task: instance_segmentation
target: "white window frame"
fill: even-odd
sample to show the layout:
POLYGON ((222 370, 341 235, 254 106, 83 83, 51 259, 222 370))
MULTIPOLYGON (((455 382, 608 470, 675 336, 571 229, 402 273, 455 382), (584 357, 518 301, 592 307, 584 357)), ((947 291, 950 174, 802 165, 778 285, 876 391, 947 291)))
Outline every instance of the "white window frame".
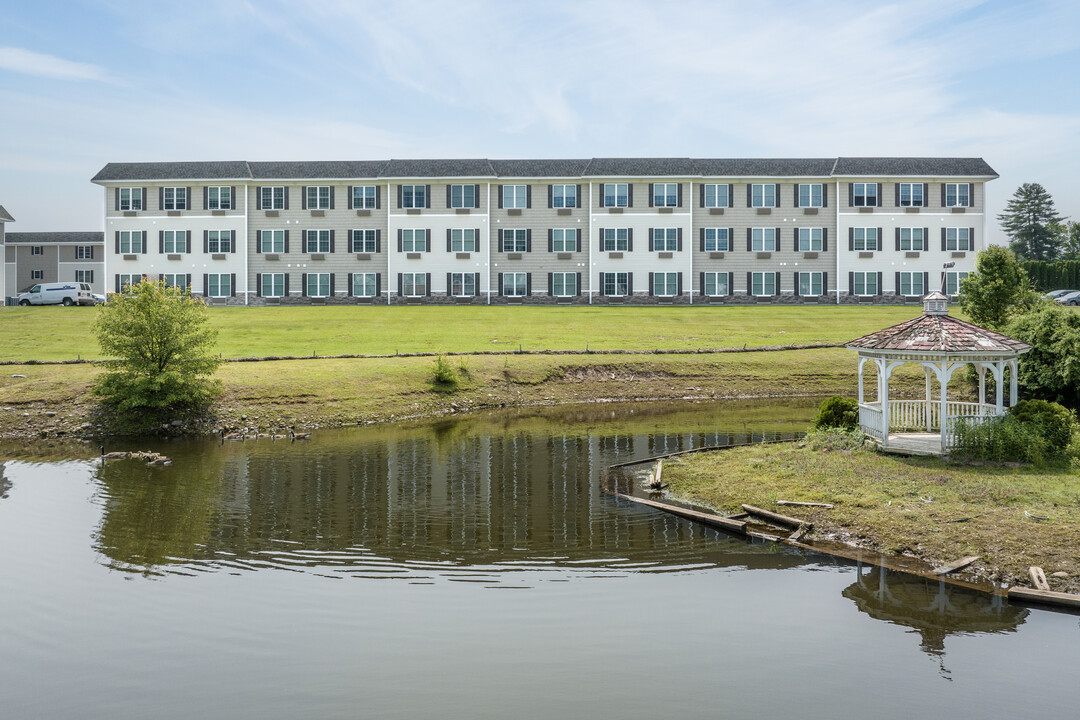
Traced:
POLYGON ((654 207, 678 207, 679 183, 654 183, 652 199, 654 207))
POLYGON ((310 229, 305 231, 304 246, 305 252, 309 254, 328 254, 330 251, 330 229, 310 229))
POLYGON ((359 185, 352 188, 352 205, 353 209, 375 209, 377 204, 377 187, 373 185, 359 185))
POLYGON ((231 237, 231 231, 227 230, 207 230, 207 251, 211 254, 222 254, 232 252, 231 237))
POLYGON ((502 207, 505 209, 526 209, 528 202, 528 185, 502 185, 502 207))
POLYGON ((408 297, 422 297, 427 295, 427 280, 426 273, 418 272, 414 273, 402 273, 402 295, 408 297))
POLYGON ((956 296, 960 295, 960 287, 963 279, 967 278, 971 274, 966 271, 947 271, 945 284, 946 288, 946 294, 952 296, 956 296))
POLYGON ((926 207, 926 199, 924 196, 924 187, 923 183, 898 183, 899 187, 899 207, 926 207))
POLYGON ((207 210, 230 210, 235 209, 234 200, 231 186, 207 186, 207 210))
POLYGON ((776 228, 752 228, 751 233, 751 250, 754 252, 776 252, 776 228))
POLYGON ((751 294, 755 297, 767 297, 775 295, 776 272, 751 272, 751 294))
POLYGON ((880 294, 880 288, 877 287, 878 283, 878 272, 866 271, 862 272, 853 272, 853 285, 850 289, 851 294, 858 296, 875 296, 880 294), (873 292, 867 291, 869 285, 873 285, 873 292), (860 283, 863 291, 859 291, 860 283))
POLYGON ((121 255, 134 254, 141 254, 143 251, 143 235, 142 231, 119 231, 119 249, 121 255))
POLYGON ((852 205, 855 207, 878 207, 878 188, 877 183, 852 183, 852 205))
POLYGON ((704 228, 704 251, 709 252, 728 252, 730 248, 729 228, 704 228))
POLYGON ((185 273, 167 273, 163 275, 163 280, 165 287, 175 287, 183 290, 187 288, 187 281, 185 273))
POLYGON ((162 247, 165 254, 181 254, 186 252, 187 242, 187 235, 186 231, 178 230, 164 230, 163 233, 162 247))
POLYGON ((945 207, 972 207, 973 185, 970 183, 945 183, 945 207), (960 192, 963 187, 963 193, 960 192))
POLYGON ((575 208, 579 207, 579 202, 577 196, 577 184, 552 184, 552 208, 575 208))
POLYGON ((43 280, 43 270, 39 269, 32 269, 31 272, 31 280, 43 280))
POLYGON ((353 276, 353 282, 352 293, 354 297, 363 297, 367 298, 376 296, 377 280, 377 273, 355 273, 353 276))
POLYGON ((704 207, 709 208, 725 208, 729 206, 729 185, 725 183, 723 184, 704 184, 704 207))
POLYGON ((162 195, 163 203, 162 211, 177 211, 190 209, 190 199, 187 195, 187 187, 164 187, 162 195))
POLYGON ((900 251, 917 251, 922 252, 928 249, 924 228, 920 227, 906 227, 900 229, 900 251), (916 241, 916 234, 920 239, 916 241))
POLYGON ((350 232, 350 248, 352 253, 367 254, 371 254, 376 252, 377 241, 376 236, 378 232, 374 229, 355 229, 350 232))
POLYGON ((123 187, 119 189, 119 211, 141 211, 145 210, 145 200, 143 196, 143 188, 139 187, 123 187))
POLYGON ((478 245, 476 235, 476 228, 462 228, 460 229, 451 229, 451 252, 459 253, 470 252, 477 252, 478 245))
POLYGON ((552 252, 578 252, 578 232, 577 228, 554 228, 552 231, 552 252))
POLYGON ((427 251, 427 231, 424 229, 411 228, 402 230, 402 252, 409 252, 418 253, 427 251))
POLYGON ((285 186, 265 186, 261 188, 260 208, 264 210, 280 210, 284 209, 285 203, 285 186))
POLYGON ((863 252, 872 252, 881 250, 880 238, 878 236, 878 228, 874 227, 857 227, 853 229, 853 250, 863 252), (868 237, 872 232, 873 238, 868 237))
POLYGON ((797 228, 798 233, 797 252, 822 252, 823 244, 823 229, 818 227, 808 228, 805 227, 801 228, 797 228))
POLYGON ((629 273, 625 272, 607 272, 602 275, 604 295, 610 297, 626 297, 629 293, 629 273))
POLYGON ((730 295, 729 281, 730 277, 728 272, 704 272, 704 285, 701 289, 703 295, 714 297, 721 297, 730 295), (710 293, 710 285, 712 289, 710 293))
POLYGON ((142 281, 142 275, 137 273, 133 273, 129 274, 118 274, 121 293, 127 288, 132 287, 142 281))
POLYGON ((962 252, 971 251, 974 249, 971 234, 971 229, 966 226, 961 228, 946 228, 946 250, 962 252))
POLYGON ((577 280, 577 272, 554 272, 552 275, 552 293, 554 297, 571 297, 578 295, 577 280))
POLYGON ((629 228, 603 228, 602 252, 628 252, 629 242, 629 228))
POLYGON ((755 208, 770 208, 777 207, 776 200, 776 185, 772 183, 756 183, 751 185, 751 206, 755 208))
POLYGON ((528 234, 526 228, 508 228, 503 230, 503 252, 510 253, 523 253, 527 251, 528 245, 528 234))
POLYGON ((651 289, 654 296, 663 297, 674 297, 678 295, 678 272, 653 272, 653 285, 651 289))
POLYGON ((601 198, 604 207, 629 207, 629 183, 603 183, 603 194, 601 198))
POLYGON ((401 207, 404 209, 423 209, 427 207, 427 186, 423 184, 400 185, 401 195, 401 207))
POLYGON ((816 271, 801 271, 799 274, 799 291, 801 296, 806 297, 819 297, 824 294, 823 281, 823 273, 816 271))
POLYGON ((76 259, 83 260, 93 260, 93 245, 81 245, 76 247, 76 259))
POLYGON ((922 296, 926 294, 926 288, 922 287, 924 278, 924 273, 920 271, 903 271, 899 273, 900 277, 900 287, 897 289, 899 294, 906 297, 913 296, 922 296), (918 278, 919 291, 915 291, 915 278, 918 278), (906 285, 907 291, 904 290, 906 285))
POLYGON ((94 282, 93 277, 94 270, 90 269, 75 269, 75 281, 91 284, 94 282))
POLYGON ((656 252, 676 252, 678 249, 678 228, 653 228, 653 250, 656 252))
POLYGON ((802 208, 812 207, 817 208, 823 207, 823 184, 819 183, 798 183, 799 203, 799 207, 802 208))
POLYGON ((278 298, 285 296, 285 273, 261 273, 261 292, 263 297, 278 298))
POLYGON ((280 254, 285 252, 285 242, 284 237, 285 231, 282 229, 259 230, 260 237, 259 241, 261 245, 261 252, 265 254, 280 254))
POLYGON ((323 298, 330 297, 330 283, 331 273, 327 272, 321 273, 307 273, 306 278, 306 293, 307 297, 318 298, 323 298))
POLYGON ((31 256, 38 256, 43 255, 43 246, 36 245, 31 247, 31 256))
POLYGON ((507 297, 523 297, 527 295, 528 287, 528 273, 522 272, 502 273, 502 294, 507 297))
POLYGON ((469 209, 477 207, 476 184, 450 184, 451 195, 450 200, 450 207, 453 209, 469 209), (466 195, 471 195, 471 198, 466 198, 466 195))
POLYGON ((478 294, 478 290, 476 286, 476 273, 450 273, 451 285, 448 291, 454 297, 473 297, 478 294))
POLYGON ((230 297, 232 293, 231 280, 231 273, 212 273, 207 275, 207 287, 203 289, 207 297, 220 298, 230 297))
POLYGON ((331 190, 331 186, 321 185, 316 186, 306 186, 306 206, 308 210, 314 210, 321 209, 323 210, 330 209, 331 190))

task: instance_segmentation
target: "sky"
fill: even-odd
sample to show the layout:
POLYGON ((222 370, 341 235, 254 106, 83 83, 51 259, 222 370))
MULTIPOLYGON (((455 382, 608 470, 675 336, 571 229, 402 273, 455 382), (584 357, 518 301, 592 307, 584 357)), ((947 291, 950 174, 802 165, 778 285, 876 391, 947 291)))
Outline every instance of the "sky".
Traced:
POLYGON ((229 160, 353 160, 398 158, 755 157, 935 156, 982 157, 1002 176, 987 186, 991 242, 1005 242, 994 218, 1021 183, 1038 181, 1052 194, 1062 215, 1080 217, 1080 2, 941 0, 886 3, 862 0, 729 2, 545 1, 192 0, 175 4, 126 0, 0 0, 0 203, 16 218, 7 231, 102 230, 103 190, 89 181, 107 162, 229 160))

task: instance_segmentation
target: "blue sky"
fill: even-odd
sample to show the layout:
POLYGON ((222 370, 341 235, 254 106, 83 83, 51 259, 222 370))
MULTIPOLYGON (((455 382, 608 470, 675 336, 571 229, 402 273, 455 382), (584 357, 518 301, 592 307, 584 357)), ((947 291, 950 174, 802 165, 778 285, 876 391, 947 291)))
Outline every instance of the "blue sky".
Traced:
MULTIPOLYGON (((400 2, 207 0, 179 3, 116 1, 5 2, 0 47, 0 202, 16 219, 9 231, 102 229, 102 191, 88 181, 108 161, 383 159, 393 157, 591 157, 595 156, 830 157, 839 155, 982 156, 1002 175, 987 188, 991 214, 996 214, 1019 184, 1039 181, 1053 194, 1061 213, 1080 220, 1080 2, 846 2, 639 2, 635 0, 525 3, 510 1, 400 2)), ((992 218, 992 239, 1002 239, 992 218)))

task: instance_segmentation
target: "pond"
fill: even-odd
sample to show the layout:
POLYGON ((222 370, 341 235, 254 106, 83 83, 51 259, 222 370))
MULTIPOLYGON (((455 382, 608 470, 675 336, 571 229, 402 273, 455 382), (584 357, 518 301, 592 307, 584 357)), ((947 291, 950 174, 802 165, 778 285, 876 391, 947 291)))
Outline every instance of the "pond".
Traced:
POLYGON ((737 539, 603 494, 600 471, 612 463, 695 447, 795 436, 809 425, 817 400, 687 404, 614 404, 484 413, 429 422, 317 432, 310 441, 129 441, 107 449, 157 449, 173 459, 171 467, 151 467, 133 460, 103 462, 87 447, 34 444, 0 448, 0 622, 0 709, 11 718, 496 718, 714 716, 784 712, 810 718, 948 716, 1070 717, 1080 699, 1080 621, 1077 616, 1012 606, 1001 599, 783 546, 737 539))

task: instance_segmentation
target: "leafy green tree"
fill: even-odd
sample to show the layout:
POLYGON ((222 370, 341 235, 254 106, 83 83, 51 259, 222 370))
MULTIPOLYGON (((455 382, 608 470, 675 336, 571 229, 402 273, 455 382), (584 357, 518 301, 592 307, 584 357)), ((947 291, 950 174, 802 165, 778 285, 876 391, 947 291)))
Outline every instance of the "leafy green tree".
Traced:
POLYGON ((1036 309, 1015 318, 1005 330, 1009 336, 1032 345, 1032 350, 1021 356, 1017 376, 1024 397, 1054 401, 1072 409, 1080 408, 1080 314, 1050 302, 1042 302, 1036 309))
POLYGON ((1080 260, 1080 222, 1074 221, 1067 221, 1062 223, 1055 223, 1051 224, 1051 230, 1055 235, 1061 251, 1061 260, 1072 261, 1080 260))
POLYGON ((1058 259, 1062 250, 1060 240, 1051 228, 1051 224, 1061 222, 1064 218, 1057 214, 1052 197, 1039 183, 1025 183, 1016 190, 1004 213, 997 215, 1002 228, 1011 240, 1010 247, 1020 259, 1047 261, 1058 259))
POLYGON ((994 330, 1001 330, 1008 322, 1010 317, 1031 307, 1037 302, 1038 296, 1031 290, 1029 277, 1010 250, 1000 246, 989 246, 978 254, 976 261, 976 271, 961 282, 960 304, 963 310, 975 324, 994 330))
POLYGON ((101 306, 93 328, 103 353, 120 359, 107 364, 93 391, 121 411, 160 411, 196 407, 205 403, 220 392, 220 383, 211 377, 221 362, 213 353, 217 331, 209 327, 205 305, 185 290, 165 286, 163 282, 145 280, 111 297, 101 306))

